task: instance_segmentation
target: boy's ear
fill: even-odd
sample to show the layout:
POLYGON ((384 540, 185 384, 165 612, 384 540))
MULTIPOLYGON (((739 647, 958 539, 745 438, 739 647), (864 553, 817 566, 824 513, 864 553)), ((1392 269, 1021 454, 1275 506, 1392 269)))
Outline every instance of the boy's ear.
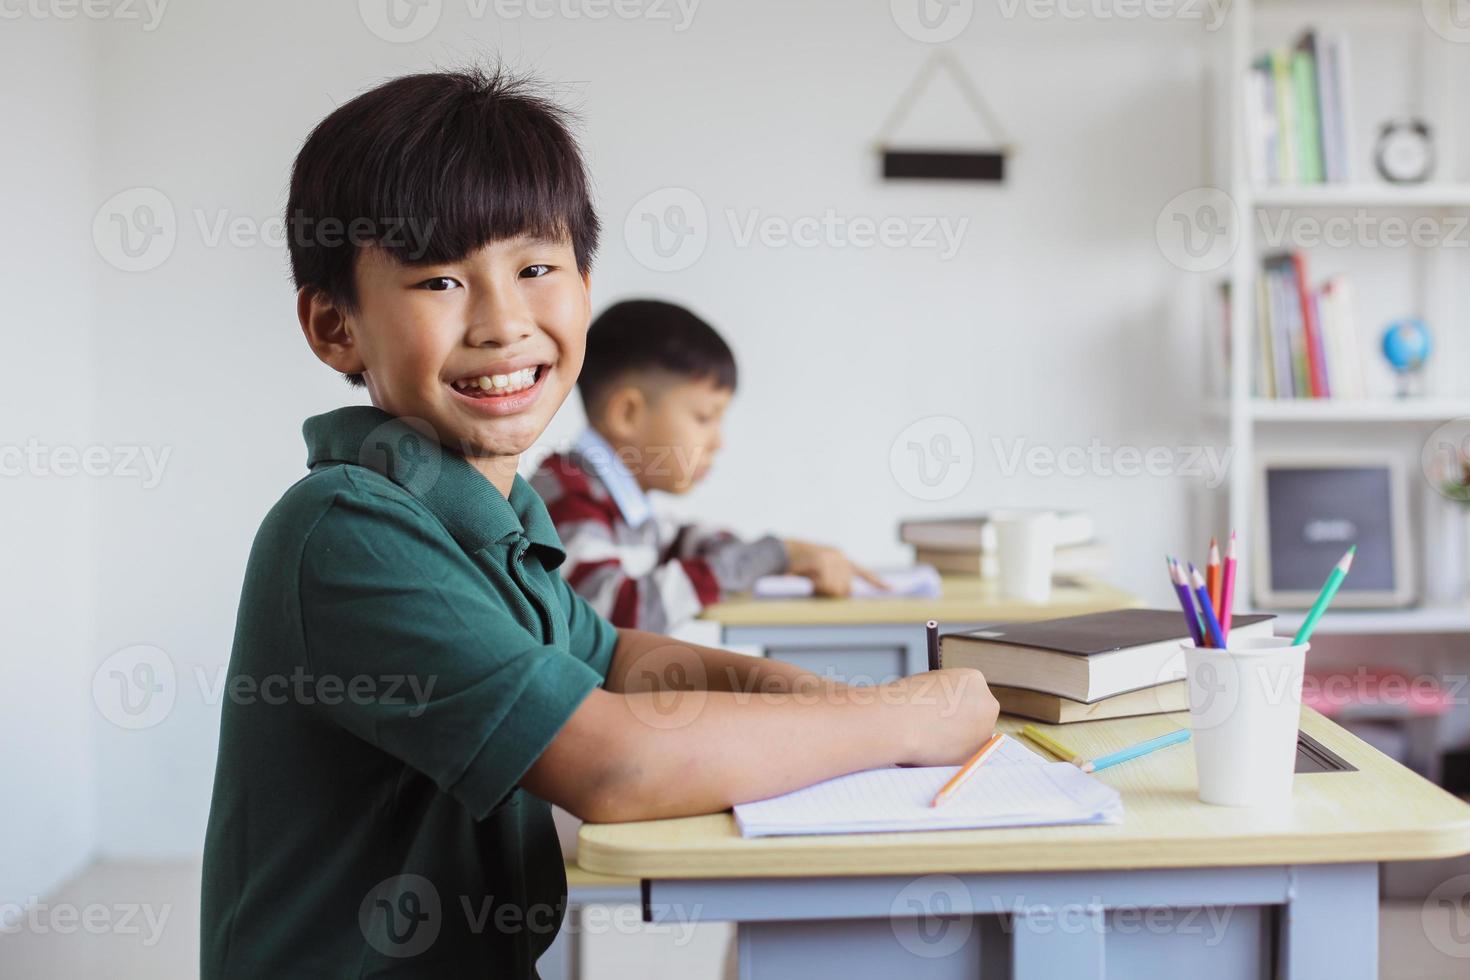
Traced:
POLYGON ((303 287, 298 291, 297 304, 298 319, 308 343, 320 360, 341 374, 355 374, 364 372, 365 366, 347 324, 347 319, 340 309, 319 290, 312 287, 303 287))
POLYGON ((615 443, 631 441, 640 428, 648 403, 644 392, 635 385, 626 384, 618 387, 606 397, 602 414, 602 423, 615 443))

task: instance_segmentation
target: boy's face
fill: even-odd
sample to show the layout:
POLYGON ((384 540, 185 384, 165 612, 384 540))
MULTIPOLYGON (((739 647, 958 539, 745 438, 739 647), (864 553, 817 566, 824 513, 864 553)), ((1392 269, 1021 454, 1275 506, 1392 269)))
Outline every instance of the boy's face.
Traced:
POLYGON ((582 364, 590 312, 588 279, 579 272, 571 242, 520 237, 490 243, 460 261, 433 265, 403 265, 381 249, 366 249, 359 253, 355 276, 358 305, 345 324, 374 404, 396 416, 423 419, 433 426, 444 446, 461 452, 499 485, 491 470, 501 474, 539 437, 572 388, 582 364))
POLYGON ((610 399, 611 442, 644 489, 678 494, 686 492, 706 476, 722 443, 721 424, 734 393, 709 379, 663 379, 628 386, 610 399), (629 400, 620 412, 618 402, 620 395, 629 400))

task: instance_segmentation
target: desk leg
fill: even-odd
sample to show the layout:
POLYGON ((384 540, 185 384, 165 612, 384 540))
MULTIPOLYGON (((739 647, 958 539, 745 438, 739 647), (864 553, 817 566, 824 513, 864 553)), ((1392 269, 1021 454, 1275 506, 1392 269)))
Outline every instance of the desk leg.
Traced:
POLYGON ((1279 913, 1279 975, 1285 980, 1343 980, 1376 978, 1378 971, 1378 866, 1375 862, 1354 864, 1300 865, 1291 867, 1287 899, 1279 913))
POLYGON ((1071 921, 1063 923, 1054 911, 1047 908, 1012 915, 1012 977, 1016 980, 1044 980, 1063 977, 1073 980, 1105 980, 1105 942, 1107 931, 1103 909, 1099 907, 1086 908, 1073 906, 1062 913, 1071 921))

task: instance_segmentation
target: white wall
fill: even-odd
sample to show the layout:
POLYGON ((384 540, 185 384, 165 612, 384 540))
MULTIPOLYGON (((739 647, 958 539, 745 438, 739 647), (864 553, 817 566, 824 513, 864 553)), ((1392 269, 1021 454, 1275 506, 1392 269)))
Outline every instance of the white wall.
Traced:
POLYGON ((90 664, 99 550, 95 547, 97 482, 50 474, 52 460, 66 468, 65 452, 94 443, 96 388, 92 250, 90 244, 94 171, 92 31, 25 20, 4 23, 0 36, 0 184, 3 189, 5 233, 0 239, 0 294, 6 353, 0 359, 0 445, 5 447, 0 499, 0 713, 0 910, 47 894, 89 859, 96 838, 90 664))
MULTIPOLYGON (((466 0, 445 0, 438 28, 417 44, 390 44, 369 33, 350 4, 270 3, 170 5, 156 29, 108 23, 96 114, 101 166, 95 203, 132 187, 157 188, 177 213, 177 244, 158 268, 129 274, 98 261, 97 440, 172 451, 160 485, 111 480, 101 502, 100 547, 78 550, 100 573, 95 661, 134 643, 161 647, 177 670, 178 700, 162 723, 138 732, 97 724, 102 849, 109 854, 183 855, 201 846, 220 708, 207 693, 227 660, 242 569, 259 518, 302 469, 301 419, 358 398, 314 361, 298 336, 283 248, 207 242, 220 217, 261 222, 279 215, 291 158, 311 125, 347 97, 392 74, 496 53, 553 81, 586 119, 586 145, 608 234, 595 275, 598 308, 623 295, 659 295, 687 301, 724 330, 740 357, 743 376, 723 455, 707 485, 678 505, 754 533, 767 528, 838 543, 875 564, 902 560, 894 529, 898 517, 1024 503, 1089 508, 1116 550, 1118 583, 1162 600, 1159 555, 1182 548, 1190 480, 1170 478, 1069 478, 1003 474, 991 440, 1042 446, 1177 446, 1193 439, 1185 406, 1197 376, 1166 368, 1192 350, 1200 283, 1169 265, 1154 242, 1154 222, 1165 201, 1203 181, 1206 94, 1199 23, 1073 23, 1008 20, 985 4, 953 44, 1021 149, 1004 187, 882 184, 870 145, 883 118, 931 49, 899 31, 884 4, 705 1, 682 33, 666 22, 473 18, 466 0), (928 215, 969 222, 957 255, 943 262, 930 250, 738 246, 725 217, 821 215, 828 207, 847 218, 928 215), (908 495, 889 467, 889 446, 907 424, 934 414, 961 419, 976 447, 973 478, 962 495, 932 503, 908 495), (640 265, 623 234, 633 203, 665 186, 693 190, 710 216, 709 247, 687 271, 659 273, 640 265)), ((931 106, 916 139, 979 125, 931 106)), ((548 434, 552 442, 576 431, 575 407, 548 434)))

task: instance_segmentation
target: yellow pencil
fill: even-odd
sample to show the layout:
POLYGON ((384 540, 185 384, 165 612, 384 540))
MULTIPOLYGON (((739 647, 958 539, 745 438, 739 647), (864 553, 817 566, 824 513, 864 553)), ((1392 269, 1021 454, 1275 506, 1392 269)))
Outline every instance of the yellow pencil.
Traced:
POLYGON ((1025 724, 1022 729, 1022 733, 1061 760, 1071 762, 1080 766, 1086 761, 1081 755, 1030 724, 1025 724))
POLYGON ((980 766, 999 745, 1004 738, 1004 734, 996 731, 982 746, 954 775, 936 794, 930 805, 935 808, 946 801, 980 766))

